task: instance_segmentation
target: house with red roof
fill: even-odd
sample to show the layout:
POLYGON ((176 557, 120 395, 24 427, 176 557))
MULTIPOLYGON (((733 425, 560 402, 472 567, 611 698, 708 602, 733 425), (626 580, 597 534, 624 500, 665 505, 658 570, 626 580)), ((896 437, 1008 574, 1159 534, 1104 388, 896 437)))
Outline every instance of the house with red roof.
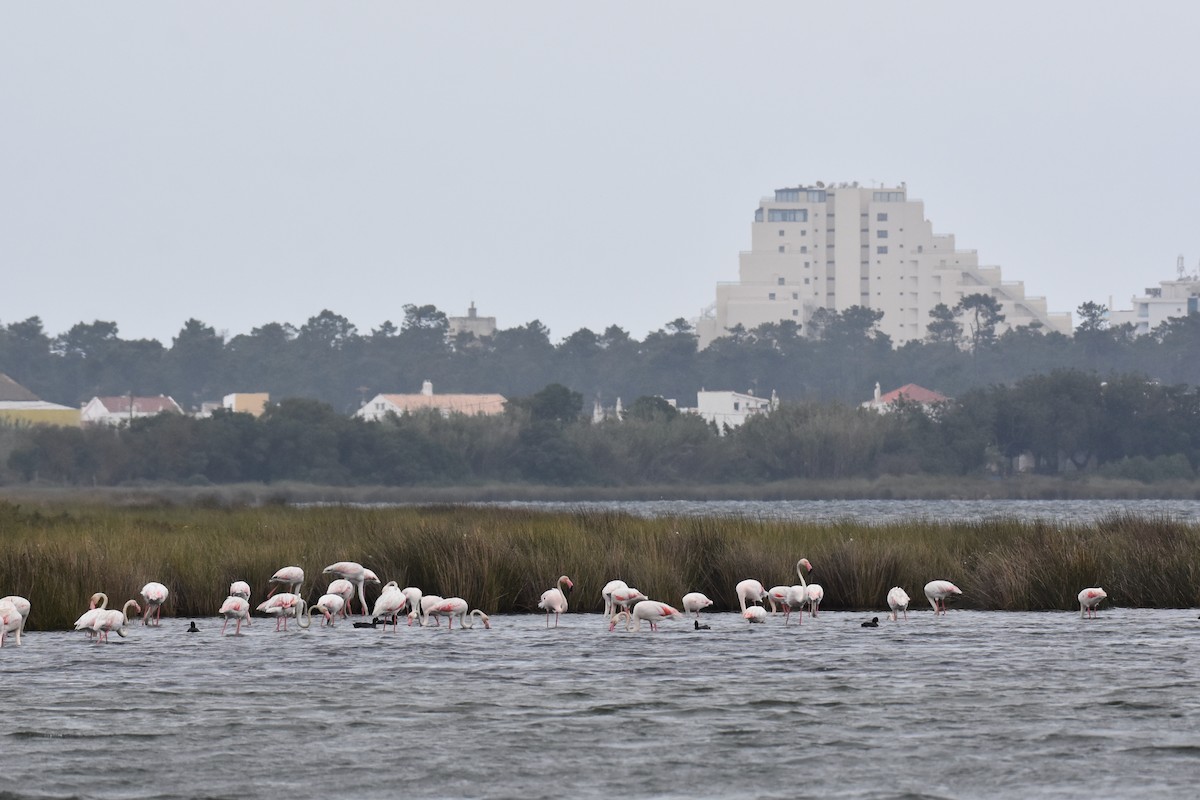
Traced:
POLYGON ((894 410, 900 403, 918 404, 928 413, 933 412, 942 404, 949 402, 949 398, 935 391, 927 389, 916 384, 910 383, 881 395, 879 382, 875 386, 873 399, 862 403, 861 407, 871 409, 881 413, 887 413, 894 410))
POLYGON ((431 381, 424 381, 420 394, 379 394, 366 403, 355 413, 356 417, 369 421, 382 419, 391 414, 401 416, 426 410, 434 410, 446 418, 452 414, 477 415, 498 415, 504 412, 506 398, 498 394, 434 394, 431 381))
POLYGON ((100 424, 119 425, 137 418, 149 417, 164 413, 184 414, 183 410, 170 396, 161 395, 146 397, 129 395, 102 397, 94 397, 82 406, 80 422, 84 425, 95 425, 100 424))

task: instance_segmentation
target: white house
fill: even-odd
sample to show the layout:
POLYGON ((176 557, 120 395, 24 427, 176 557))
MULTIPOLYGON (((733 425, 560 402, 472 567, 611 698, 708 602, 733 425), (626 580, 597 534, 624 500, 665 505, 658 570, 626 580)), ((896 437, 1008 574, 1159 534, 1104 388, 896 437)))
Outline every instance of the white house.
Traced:
POLYGON ((85 425, 105 424, 118 425, 136 418, 149 417, 162 413, 184 414, 182 408, 169 396, 161 395, 150 397, 140 397, 128 395, 106 397, 94 397, 83 405, 80 416, 81 423, 85 425))
POLYGON ((367 420, 379 420, 391 413, 398 415, 433 409, 446 416, 456 413, 471 415, 495 415, 503 413, 506 399, 500 394, 452 394, 434 395, 431 381, 423 381, 421 394, 379 394, 366 403, 355 413, 356 417, 367 420))
POLYGON ((752 415, 768 413, 778 405, 778 398, 774 391, 769 398, 758 397, 751 392, 743 393, 732 391, 712 391, 700 390, 697 394, 697 406, 694 412, 700 415, 705 421, 714 423, 720 431, 726 426, 733 428, 740 426, 752 415))
POLYGON ((880 413, 890 413, 902 402, 919 405, 928 412, 936 409, 939 404, 947 402, 949 398, 935 391, 911 383, 881 395, 880 386, 876 381, 872 400, 861 403, 861 407, 870 409, 880 413))

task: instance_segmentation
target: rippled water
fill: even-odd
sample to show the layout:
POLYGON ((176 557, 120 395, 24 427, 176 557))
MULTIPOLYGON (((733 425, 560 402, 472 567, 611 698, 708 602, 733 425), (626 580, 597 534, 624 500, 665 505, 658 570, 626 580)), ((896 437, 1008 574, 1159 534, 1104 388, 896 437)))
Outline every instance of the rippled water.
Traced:
POLYGON ((694 631, 689 623, 665 623, 659 633, 608 633, 600 615, 566 615, 556 631, 535 615, 495 616, 492 631, 403 628, 397 633, 339 627, 277 634, 265 619, 239 637, 220 638, 220 620, 199 620, 200 634, 186 634, 187 620, 165 620, 161 629, 130 628, 130 638, 92 646, 81 633, 29 633, 21 646, 0 650, 8 699, 0 727, 0 789, 19 797, 156 798, 195 797, 646 798, 965 798, 1192 797, 1200 767, 1200 625, 1194 611, 1103 609, 1098 620, 1081 620, 1077 614, 954 611, 942 618, 917 610, 904 621, 863 629, 863 614, 826 612, 796 628, 776 619, 751 628, 734 613, 705 615, 712 630, 694 631))
POLYGON ((568 511, 587 510, 618 511, 646 517, 687 516, 735 516, 762 519, 834 522, 844 520, 872 524, 918 519, 972 522, 990 519, 1052 520, 1061 523, 1089 523, 1114 514, 1129 513, 1145 516, 1166 516, 1190 522, 1200 522, 1200 500, 1007 500, 815 500, 793 501, 699 501, 677 500, 640 501, 542 502, 501 502, 469 504, 496 507, 525 508, 548 511, 568 511))

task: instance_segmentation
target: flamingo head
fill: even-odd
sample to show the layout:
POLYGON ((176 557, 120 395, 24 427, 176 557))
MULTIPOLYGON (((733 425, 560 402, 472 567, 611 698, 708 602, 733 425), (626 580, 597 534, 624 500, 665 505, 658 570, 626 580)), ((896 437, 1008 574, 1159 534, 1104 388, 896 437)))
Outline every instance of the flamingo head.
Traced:
POLYGON ((94 610, 101 601, 103 597, 102 593, 96 593, 91 596, 89 603, 89 610, 94 610))
MULTIPOLYGON (((364 580, 368 583, 372 583, 377 585, 381 583, 381 581, 373 571, 369 569, 364 569, 364 580)), ((395 581, 389 583, 394 583, 395 581)))
POLYGON ((559 578, 558 583, 563 586, 566 593, 570 593, 573 589, 574 585, 570 578, 564 575, 559 578))
POLYGON ((485 614, 481 614, 479 618, 486 630, 491 628, 490 623, 489 617, 485 614))
POLYGON ((807 558, 803 558, 798 561, 797 565, 798 567, 803 566, 806 572, 811 572, 813 568, 811 564, 807 558))

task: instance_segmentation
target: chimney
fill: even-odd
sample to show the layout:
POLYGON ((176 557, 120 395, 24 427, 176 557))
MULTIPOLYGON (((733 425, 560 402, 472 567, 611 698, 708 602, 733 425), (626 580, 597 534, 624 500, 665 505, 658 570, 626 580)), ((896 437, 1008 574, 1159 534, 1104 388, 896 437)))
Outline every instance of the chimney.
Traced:
POLYGON ((431 381, 425 380, 422 384, 421 391, 421 395, 426 396, 433 396, 433 390, 431 381))

